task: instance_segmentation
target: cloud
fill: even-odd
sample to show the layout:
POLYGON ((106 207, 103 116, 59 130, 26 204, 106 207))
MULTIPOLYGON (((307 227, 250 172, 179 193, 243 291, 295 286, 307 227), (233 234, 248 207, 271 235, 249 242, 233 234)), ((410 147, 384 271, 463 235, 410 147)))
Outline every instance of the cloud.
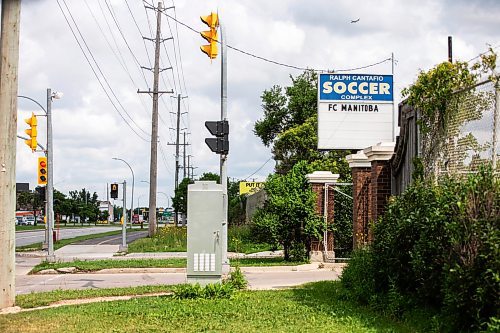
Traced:
MULTIPOLYGON (((106 183, 123 180, 132 181, 129 167, 111 157, 124 158, 132 167, 135 174, 135 202, 139 197, 141 205, 147 205, 148 185, 140 181, 149 179, 151 118, 152 98, 147 94, 137 94, 137 90, 152 89, 153 75, 140 66, 151 67, 155 45, 142 37, 153 37, 156 16, 139 1, 124 1, 65 1, 69 9, 59 0, 69 21, 75 20, 78 28, 72 26, 80 42, 79 47, 55 0, 22 1, 19 77, 19 94, 28 96, 46 106, 46 88, 64 92, 64 98, 53 102, 55 183, 57 188, 65 192, 85 187, 97 192, 100 198, 106 198, 106 183)), ((396 91, 408 85, 415 79, 419 69, 427 69, 447 58, 447 35, 454 35, 454 58, 468 60, 486 49, 485 43, 499 43, 499 5, 497 1, 376 1, 273 1, 255 0, 233 1, 165 0, 165 7, 176 6, 165 13, 198 31, 206 29, 198 17, 217 10, 225 29, 228 44, 252 54, 283 64, 316 69, 347 69, 374 63, 390 57, 393 52, 397 61, 395 72, 396 91), (351 25, 350 20, 358 18, 359 22, 351 25)), ((205 42, 197 33, 162 15, 162 38, 175 37, 165 41, 161 49, 161 68, 172 67, 163 71, 159 85, 162 91, 173 90, 173 94, 162 94, 159 104, 158 190, 173 196, 175 155, 174 141, 177 111, 177 95, 181 94, 181 126, 189 132, 186 155, 191 155, 196 174, 219 171, 219 156, 211 152, 203 141, 209 134, 203 122, 220 119, 220 58, 210 61, 198 48, 205 42)), ((260 96, 264 90, 276 85, 290 85, 290 75, 297 76, 302 71, 268 62, 229 48, 228 53, 228 114, 231 127, 228 176, 241 179, 253 173, 271 157, 271 153, 253 133, 253 123, 262 116, 260 96)), ((36 183, 36 154, 32 154, 22 141, 17 142, 17 181, 36 183)), ((43 113, 33 102, 19 99, 18 134, 26 128, 22 119, 32 112, 43 113)), ((391 62, 362 70, 368 73, 391 73, 391 62)), ((273 169, 274 163, 270 161, 254 177, 262 181, 273 169)), ((44 119, 40 118, 40 140, 45 141, 44 119)), ((167 205, 166 200, 159 195, 160 204, 167 205)), ((179 161, 183 162, 183 148, 179 161)))

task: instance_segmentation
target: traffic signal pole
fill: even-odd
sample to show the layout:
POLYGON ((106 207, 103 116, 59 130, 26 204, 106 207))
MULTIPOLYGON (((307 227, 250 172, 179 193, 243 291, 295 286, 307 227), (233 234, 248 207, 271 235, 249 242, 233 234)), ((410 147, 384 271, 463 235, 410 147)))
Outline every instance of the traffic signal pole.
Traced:
POLYGON ((48 248, 46 260, 49 262, 55 262, 54 245, 54 240, 53 236, 54 224, 53 197, 53 146, 52 123, 52 114, 51 110, 52 102, 52 92, 49 87, 47 90, 47 159, 47 210, 48 248))
MULTIPOLYGON (((229 272, 229 262, 227 254, 228 219, 228 208, 227 173, 227 160, 228 154, 220 154, 220 173, 221 183, 223 190, 223 215, 221 239, 222 239, 222 268, 223 272, 229 272)), ((221 36, 221 113, 221 121, 227 121, 227 51, 225 31, 223 24, 219 23, 221 36)))
POLYGON ((127 252, 128 249, 126 241, 126 227, 127 221, 126 200, 126 182, 124 179, 123 186, 123 210, 122 217, 123 221, 122 226, 122 243, 120 247, 119 248, 119 252, 127 252))

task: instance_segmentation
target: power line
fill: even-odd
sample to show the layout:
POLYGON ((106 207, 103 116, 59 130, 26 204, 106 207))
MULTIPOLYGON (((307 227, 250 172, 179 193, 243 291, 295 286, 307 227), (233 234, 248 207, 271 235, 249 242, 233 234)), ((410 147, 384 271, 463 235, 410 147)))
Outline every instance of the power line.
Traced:
POLYGON ((246 180, 251 177, 259 171, 271 160, 272 160, 272 157, 270 158, 262 165, 255 171, 250 175, 243 179, 246 180))
MULTIPOLYGON (((100 31, 108 46, 111 50, 118 62, 121 66, 124 71, 128 76, 135 88, 139 87, 138 86, 135 81, 132 77, 129 70, 124 61, 122 62, 120 58, 112 46, 100 24, 91 8, 90 7, 87 0, 85 0, 85 3, 95 22, 100 31)), ((146 114, 149 115, 147 108, 143 99, 139 97, 141 103, 146 114)), ((116 44, 116 39, 115 41, 115 46, 116 44)), ((119 50, 118 48, 118 52, 120 52, 119 50)), ((108 27, 109 29, 109 24, 108 27)))
MULTIPOLYGON (((104 86, 94 68, 90 60, 85 52, 83 47, 78 39, 76 34, 67 17, 59 1, 57 0, 58 5, 63 15, 65 20, 73 35, 77 43, 85 58, 97 80, 107 97, 110 102, 113 106, 116 111, 131 130, 141 139, 146 142, 150 142, 140 135, 130 124, 124 117, 119 110, 113 101, 111 97, 104 86)), ((67 9, 68 8, 64 0, 63 1, 67 9)), ((70 14, 69 10, 68 11, 70 14)))
MULTIPOLYGON (((249 52, 240 49, 227 44, 226 45, 227 47, 241 53, 254 58, 270 63, 280 66, 299 70, 306 71, 306 70, 310 71, 326 73, 341 72, 351 71, 363 69, 375 66, 384 63, 393 59, 389 57, 378 62, 367 65, 354 68, 333 70, 329 69, 316 69, 291 65, 280 62, 259 56, 249 52)), ((167 14, 163 13, 164 15, 190 30, 198 34, 201 32, 167 14)), ((216 42, 220 44, 220 40, 216 42)))

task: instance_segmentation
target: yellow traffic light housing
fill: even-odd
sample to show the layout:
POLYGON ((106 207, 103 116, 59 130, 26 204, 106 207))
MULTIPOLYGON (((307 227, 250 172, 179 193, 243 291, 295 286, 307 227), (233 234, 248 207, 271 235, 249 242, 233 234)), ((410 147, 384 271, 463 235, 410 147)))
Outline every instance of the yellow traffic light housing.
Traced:
POLYGON ((31 148, 33 152, 36 150, 37 146, 37 120, 36 116, 33 112, 30 118, 25 119, 25 122, 31 127, 27 129, 26 128, 25 133, 29 135, 29 139, 25 140, 25 143, 31 148))
POLYGON ((48 178, 47 171, 47 157, 39 157, 38 160, 38 177, 37 181, 39 185, 46 185, 47 183, 48 178))
POLYGON ((219 25, 219 21, 217 13, 212 13, 207 16, 201 16, 201 21, 207 25, 211 29, 208 31, 203 31, 199 34, 210 44, 206 45, 203 45, 200 47, 201 51, 205 53, 211 59, 215 59, 218 54, 218 39, 217 28, 219 25))

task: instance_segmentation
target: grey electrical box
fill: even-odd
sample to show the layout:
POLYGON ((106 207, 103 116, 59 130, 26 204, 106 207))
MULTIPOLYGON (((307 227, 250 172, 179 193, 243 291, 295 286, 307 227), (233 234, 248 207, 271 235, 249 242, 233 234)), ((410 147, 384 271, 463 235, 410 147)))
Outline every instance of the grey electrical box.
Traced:
POLYGON ((220 281, 222 266, 221 232, 223 217, 223 194, 222 185, 218 184, 214 181, 198 181, 188 186, 187 215, 187 279, 189 283, 199 283, 203 285, 220 281))

